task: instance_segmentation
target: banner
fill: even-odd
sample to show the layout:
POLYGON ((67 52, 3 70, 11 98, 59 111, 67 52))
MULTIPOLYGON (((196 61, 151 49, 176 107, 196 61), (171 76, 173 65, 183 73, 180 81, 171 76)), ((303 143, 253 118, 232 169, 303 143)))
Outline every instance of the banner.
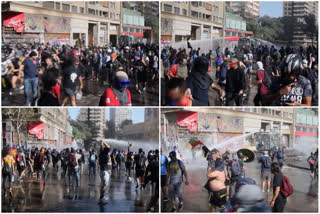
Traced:
POLYGON ((187 126, 189 130, 194 132, 197 131, 198 123, 198 113, 190 112, 179 112, 177 113, 177 117, 178 125, 181 126, 187 126))
POLYGON ((10 12, 8 13, 3 13, 3 25, 6 27, 12 27, 17 32, 24 32, 25 21, 25 17, 24 13, 16 13, 10 12))
POLYGON ((37 135, 35 136, 39 139, 44 139, 44 123, 42 122, 29 122, 29 134, 37 135))

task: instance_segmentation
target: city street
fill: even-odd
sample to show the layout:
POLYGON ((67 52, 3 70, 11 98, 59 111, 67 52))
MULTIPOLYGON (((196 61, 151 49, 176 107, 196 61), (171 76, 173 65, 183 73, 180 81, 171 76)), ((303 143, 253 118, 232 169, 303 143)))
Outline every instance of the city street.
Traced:
POLYGON ((98 201, 100 193, 100 178, 98 169, 97 171, 97 175, 94 181, 88 181, 88 170, 86 166, 84 173, 80 175, 81 184, 79 188, 74 187, 72 188, 66 185, 66 179, 61 178, 60 173, 57 174, 52 168, 50 168, 48 178, 45 183, 41 182, 37 183, 35 178, 31 179, 26 179, 21 185, 15 184, 13 188, 13 200, 9 200, 8 197, 2 199, 2 212, 146 212, 149 201, 152 194, 152 190, 149 184, 145 190, 136 189, 135 181, 127 182, 123 165, 120 175, 112 176, 110 183, 110 188, 107 189, 107 193, 109 200, 106 205, 98 205, 98 201))
MULTIPOLYGON (((104 91, 107 86, 101 86, 101 84, 95 80, 84 80, 84 85, 83 96, 81 100, 77 100, 77 106, 98 106, 99 104, 100 98, 104 91)), ((129 88, 132 98, 132 106, 157 106, 159 102, 158 93, 158 85, 153 87, 146 87, 146 90, 139 94, 135 88, 133 83, 129 88)), ((24 105, 24 90, 15 90, 12 95, 3 94, 2 99, 2 106, 19 106, 24 105)), ((62 89, 61 95, 62 97, 64 93, 62 89)), ((70 103, 67 104, 70 105, 70 103)))
MULTIPOLYGON (((302 161, 298 161, 286 160, 292 165, 304 166, 305 169, 299 169, 295 167, 290 167, 286 165, 283 168, 283 173, 289 178, 294 190, 294 194, 287 199, 287 203, 284 212, 318 212, 318 182, 314 180, 310 177, 310 172, 307 168, 307 162, 302 157, 302 161)), ((210 208, 208 204, 208 193, 203 187, 206 182, 206 170, 207 162, 198 159, 198 160, 187 163, 186 168, 189 178, 189 186, 184 186, 184 192, 183 196, 184 202, 184 207, 183 212, 209 212, 210 208)), ((255 180, 260 187, 260 165, 256 160, 251 163, 245 163, 246 176, 255 180)), ((266 202, 270 202, 272 196, 272 192, 268 193, 264 193, 266 202)), ((167 210, 171 211, 171 207, 167 210)))

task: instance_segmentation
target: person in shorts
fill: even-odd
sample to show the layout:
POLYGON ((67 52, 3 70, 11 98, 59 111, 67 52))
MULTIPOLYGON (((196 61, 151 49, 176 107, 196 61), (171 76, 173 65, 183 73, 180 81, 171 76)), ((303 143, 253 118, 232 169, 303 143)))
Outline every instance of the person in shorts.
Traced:
POLYGON ((268 154, 268 151, 265 151, 263 156, 259 158, 259 163, 261 163, 261 184, 262 192, 266 191, 265 190, 265 185, 267 182, 267 190, 268 194, 270 192, 271 182, 271 165, 272 161, 268 154))
POLYGON ((172 203, 172 208, 171 212, 181 211, 183 207, 182 191, 183 177, 185 178, 185 184, 188 185, 189 183, 187 173, 184 165, 182 161, 177 159, 176 153, 177 152, 173 151, 169 154, 170 159, 171 159, 168 165, 168 174, 169 186, 168 190, 170 199, 172 203), (176 207, 176 198, 180 199, 179 200, 179 204, 177 209, 176 207))

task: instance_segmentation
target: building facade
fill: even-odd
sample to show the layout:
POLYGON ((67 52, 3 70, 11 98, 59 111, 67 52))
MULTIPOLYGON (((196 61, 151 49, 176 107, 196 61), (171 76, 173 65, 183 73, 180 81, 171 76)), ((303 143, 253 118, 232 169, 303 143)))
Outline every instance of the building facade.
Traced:
POLYGON ((239 14, 243 17, 249 18, 253 18, 260 17, 260 1, 228 1, 230 2, 226 2, 227 6, 235 12, 239 14))
POLYGON ((226 12, 225 15, 225 36, 230 37, 248 37, 253 36, 253 33, 249 31, 246 30, 246 23, 245 19, 241 16, 240 15, 228 12, 226 12))
POLYGON ((225 4, 221 1, 215 2, 161 2, 161 42, 173 43, 185 40, 190 36, 192 40, 199 40, 210 39, 214 38, 223 37, 224 33, 224 20, 225 4))
POLYGON ((148 121, 157 120, 159 119, 159 110, 156 108, 145 108, 144 115, 144 121, 148 121))
POLYGON ((111 108, 110 111, 110 120, 114 121, 115 125, 115 128, 116 132, 119 132, 121 127, 122 122, 126 120, 132 120, 132 110, 129 108, 111 108))
POLYGON ((21 126, 20 133, 20 137, 18 137, 18 132, 15 125, 13 125, 15 118, 12 118, 8 115, 3 114, 3 121, 2 125, 3 129, 3 145, 19 145, 18 138, 20 138, 20 145, 30 148, 29 147, 33 146, 51 148, 55 148, 59 149, 70 143, 69 138, 73 139, 72 138, 72 130, 67 131, 67 109, 55 108, 56 109, 42 108, 36 108, 31 118, 25 125, 21 126))
POLYGON ((79 119, 81 121, 90 121, 92 126, 93 124, 95 127, 93 135, 93 139, 95 140, 104 138, 104 130, 106 126, 105 108, 80 108, 80 112, 79 119))
MULTIPOLYGON (((318 20, 318 1, 284 1, 283 4, 283 16, 289 16, 296 17, 298 22, 303 22, 303 21, 302 17, 306 15, 313 15, 315 16, 316 24, 317 26, 318 20)), ((300 27, 295 27, 294 38, 292 42, 297 44, 298 45, 311 45, 312 41, 311 40, 303 31, 298 28, 300 27)), ((318 42, 316 38, 314 38, 314 42, 318 42)))
POLYGON ((297 108, 296 111, 295 131, 295 134, 297 141, 302 141, 305 137, 309 138, 314 141, 317 141, 318 137, 318 111, 314 109, 313 110, 309 109, 303 109, 297 108))
POLYGON ((47 1, 41 2, 37 1, 33 2, 19 2, 9 1, 2 3, 2 13, 4 29, 3 34, 4 41, 10 43, 18 43, 16 42, 27 43, 33 42, 40 43, 49 43, 53 45, 69 44, 72 45, 81 44, 87 46, 89 45, 102 46, 110 43, 117 44, 121 30, 120 26, 121 20, 121 2, 75 2, 47 1))
POLYGON ((255 147, 257 143, 256 136, 261 133, 267 133, 271 135, 277 134, 279 140, 276 142, 279 146, 294 147, 295 138, 294 131, 294 110, 289 108, 276 109, 260 108, 240 108, 218 109, 183 108, 181 109, 165 109, 161 111, 161 139, 163 144, 168 148, 177 142, 185 145, 192 138, 197 137, 206 144, 209 148, 216 147, 222 150, 229 149, 235 151, 244 147, 255 147))

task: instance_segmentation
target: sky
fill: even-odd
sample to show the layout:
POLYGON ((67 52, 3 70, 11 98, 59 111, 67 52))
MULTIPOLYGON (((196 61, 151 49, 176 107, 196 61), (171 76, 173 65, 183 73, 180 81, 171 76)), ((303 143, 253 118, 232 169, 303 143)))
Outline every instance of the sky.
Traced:
MULTIPOLYGON (((144 108, 131 108, 132 110, 132 119, 133 123, 139 123, 144 121, 144 108)), ((77 119, 80 111, 80 108, 69 108, 68 111, 68 113, 72 120, 73 119, 77 119)), ((109 120, 109 109, 106 109, 106 120, 109 120)))
POLYGON ((260 4, 260 15, 261 17, 265 15, 267 15, 271 17, 282 17, 283 2, 271 1, 261 1, 260 4))

